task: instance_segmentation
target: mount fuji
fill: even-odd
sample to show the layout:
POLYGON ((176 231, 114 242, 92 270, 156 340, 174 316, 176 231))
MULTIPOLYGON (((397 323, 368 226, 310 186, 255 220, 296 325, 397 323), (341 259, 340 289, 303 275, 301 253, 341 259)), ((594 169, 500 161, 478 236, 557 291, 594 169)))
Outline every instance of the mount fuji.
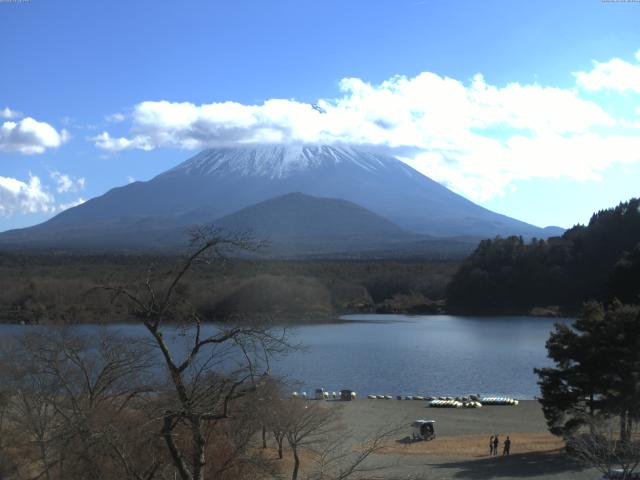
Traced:
MULTIPOLYGON (((370 221, 364 222, 362 215, 373 215, 388 223, 386 232, 394 229, 396 240, 404 234, 414 242, 418 235, 432 237, 493 237, 497 235, 518 235, 543 238, 563 232, 555 227, 544 229, 488 210, 451 191, 392 156, 365 147, 317 145, 243 145, 204 150, 186 161, 146 182, 137 182, 113 189, 101 196, 63 212, 38 226, 0 233, 0 244, 48 246, 119 248, 171 247, 186 243, 185 229, 195 224, 225 222, 225 217, 262 202, 295 192, 304 196, 289 196, 287 202, 298 203, 297 219, 309 214, 312 219, 321 211, 325 216, 317 219, 326 233, 331 234, 332 225, 351 223, 362 226, 360 238, 385 235, 381 230, 367 231, 370 221), (320 208, 312 201, 299 202, 305 196, 341 200, 362 208, 320 208)), ((266 202, 258 211, 268 216, 269 208, 282 202, 266 202)))

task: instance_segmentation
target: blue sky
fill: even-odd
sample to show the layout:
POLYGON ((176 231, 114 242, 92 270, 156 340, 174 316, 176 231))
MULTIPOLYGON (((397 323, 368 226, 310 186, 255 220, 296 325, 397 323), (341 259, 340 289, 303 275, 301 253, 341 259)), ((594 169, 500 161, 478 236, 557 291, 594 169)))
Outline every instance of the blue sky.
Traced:
POLYGON ((69 1, 31 0, 0 3, 0 231, 41 222, 65 208, 133 180, 147 180, 206 147, 236 141, 314 141, 377 144, 395 148, 404 161, 485 207, 535 224, 568 226, 587 221, 593 212, 640 194, 640 2, 572 1, 294 0, 210 1, 69 1), (321 105, 325 114, 311 108, 311 104, 321 105))

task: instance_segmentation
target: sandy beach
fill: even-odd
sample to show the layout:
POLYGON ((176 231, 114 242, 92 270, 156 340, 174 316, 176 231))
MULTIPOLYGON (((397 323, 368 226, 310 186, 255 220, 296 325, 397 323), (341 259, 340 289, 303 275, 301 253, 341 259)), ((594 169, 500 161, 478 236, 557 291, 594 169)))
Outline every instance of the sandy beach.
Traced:
POLYGON ((398 426, 405 426, 371 462, 381 468, 368 478, 409 479, 560 479, 599 479, 600 474, 573 461, 564 454, 562 441, 548 433, 540 405, 535 401, 522 401, 518 406, 487 406, 477 409, 452 409, 430 408, 425 401, 411 401, 359 399, 351 402, 326 402, 330 408, 342 408, 342 425, 356 444, 376 432, 398 426), (436 436, 435 440, 414 442, 410 440, 410 423, 417 419, 436 420, 436 436), (488 447, 489 437, 497 433, 500 440, 499 455, 490 457, 488 447), (511 455, 507 457, 502 455, 503 441, 508 434, 512 442, 511 455))

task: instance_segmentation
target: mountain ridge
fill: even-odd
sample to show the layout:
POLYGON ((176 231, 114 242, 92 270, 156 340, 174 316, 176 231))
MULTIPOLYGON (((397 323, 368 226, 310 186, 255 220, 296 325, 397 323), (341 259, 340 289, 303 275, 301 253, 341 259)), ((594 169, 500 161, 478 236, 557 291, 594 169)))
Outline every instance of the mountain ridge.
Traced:
POLYGON ((437 237, 488 237, 514 235, 544 238, 556 233, 490 211, 473 203, 413 169, 396 158, 366 147, 315 145, 239 145, 205 150, 149 180, 115 188, 102 195, 61 213, 44 223, 29 228, 0 233, 0 243, 23 242, 39 242, 48 238, 53 242, 78 243, 81 236, 104 243, 107 238, 122 237, 122 242, 159 244, 163 241, 152 236, 198 224, 209 223, 247 207, 289 193, 298 192, 315 197, 340 199, 353 203, 382 217, 409 232, 437 237))

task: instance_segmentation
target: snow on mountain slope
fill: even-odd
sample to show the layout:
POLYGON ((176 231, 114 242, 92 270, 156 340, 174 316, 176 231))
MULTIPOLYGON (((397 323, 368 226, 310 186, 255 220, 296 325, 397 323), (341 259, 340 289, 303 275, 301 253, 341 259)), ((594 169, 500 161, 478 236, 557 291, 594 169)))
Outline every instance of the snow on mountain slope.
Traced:
POLYGON ((57 242, 80 238, 83 230, 86 237, 120 238, 121 242, 142 241, 136 230, 149 232, 149 238, 159 238, 159 231, 171 229, 176 231, 194 224, 206 223, 267 200, 294 192, 316 197, 346 200, 387 219, 409 232, 442 237, 466 236, 473 237, 489 237, 511 235, 545 238, 551 233, 541 228, 490 211, 451 191, 392 156, 362 147, 327 145, 240 145, 205 150, 175 167, 146 182, 138 182, 114 189, 81 205, 63 212, 46 222, 33 227, 0 234, 0 242, 16 241, 25 242, 53 239, 57 242))
MULTIPOLYGON (((184 174, 198 176, 211 176, 227 174, 235 174, 243 176, 264 177, 270 179, 283 179, 301 172, 315 170, 332 165, 351 164, 369 172, 382 172, 389 164, 391 157, 374 153, 365 149, 346 146, 309 145, 248 145, 244 146, 213 149, 206 150, 169 171, 164 175, 184 174)), ((411 176, 415 171, 407 166, 406 174, 411 176)), ((394 159, 391 163, 399 162, 394 159)))

